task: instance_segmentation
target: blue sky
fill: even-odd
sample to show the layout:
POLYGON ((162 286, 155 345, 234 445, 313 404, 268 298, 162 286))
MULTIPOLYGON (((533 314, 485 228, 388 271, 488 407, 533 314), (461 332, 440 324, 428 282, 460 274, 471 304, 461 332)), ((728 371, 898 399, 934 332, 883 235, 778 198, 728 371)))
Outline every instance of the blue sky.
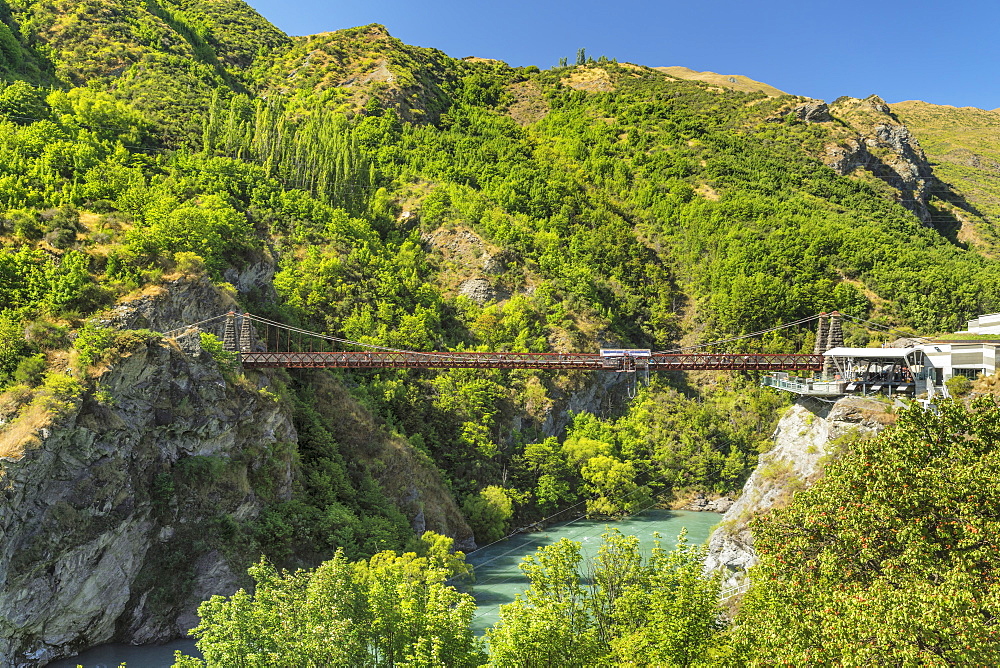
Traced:
POLYGON ((914 98, 934 103, 994 109, 1000 107, 998 28, 1000 24, 1000 4, 992 0, 913 0, 903 3, 849 0, 839 2, 726 0, 596 2, 584 0, 478 2, 446 0, 383 0, 379 2, 335 2, 319 0, 248 0, 253 7, 288 34, 301 35, 373 23, 383 23, 393 35, 410 44, 437 48, 454 57, 476 56, 502 59, 513 66, 536 65, 543 68, 554 66, 562 56, 573 62, 580 47, 589 54, 652 66, 680 65, 701 71, 746 75, 791 93, 832 100, 841 95, 861 97, 876 93, 891 103, 914 98))

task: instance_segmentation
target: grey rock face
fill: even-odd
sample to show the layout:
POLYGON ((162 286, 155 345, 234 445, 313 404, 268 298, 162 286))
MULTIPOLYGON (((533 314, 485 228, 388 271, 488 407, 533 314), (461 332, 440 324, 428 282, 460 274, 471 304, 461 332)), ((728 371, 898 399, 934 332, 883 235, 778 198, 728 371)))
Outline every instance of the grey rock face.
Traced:
MULTIPOLYGON (((227 595, 247 584, 242 565, 236 570, 219 549, 233 547, 227 530, 258 515, 266 503, 291 497, 296 435, 289 410, 268 390, 268 376, 250 371, 243 378, 227 378, 201 346, 198 330, 192 329, 160 343, 140 344, 109 365, 94 384, 100 393, 88 392, 61 421, 37 429, 41 443, 17 458, 0 459, 0 668, 38 666, 104 642, 149 643, 184 636, 197 622, 196 605, 215 594, 227 595)), ((472 533, 435 469, 426 467, 404 439, 380 437, 374 420, 359 408, 345 419, 347 433, 337 436, 346 447, 367 448, 386 465, 372 474, 419 534, 426 528, 455 537, 457 549, 475 550, 472 533)), ((167 331, 235 309, 235 300, 203 278, 182 278, 119 306, 106 324, 120 328, 167 331)), ((346 397, 334 405, 351 405, 346 397)), ((265 268, 254 280, 265 280, 265 268)))
POLYGON ((859 169, 870 171, 899 192, 897 202, 914 213, 927 225, 931 225, 931 214, 928 205, 933 188, 937 182, 931 166, 918 142, 905 125, 899 122, 885 102, 875 95, 865 99, 841 98, 830 107, 831 114, 852 119, 851 126, 858 134, 837 145, 828 146, 822 161, 843 176, 859 169))
MULTIPOLYGON (((297 438, 290 420, 276 400, 249 385, 228 383, 207 353, 191 355, 168 343, 141 344, 96 380, 105 393, 102 402, 89 395, 60 423, 53 425, 39 447, 27 450, 20 458, 2 460, 0 507, 0 666, 38 665, 112 639, 135 643, 165 640, 185 634, 192 625, 195 607, 205 596, 235 592, 237 581, 222 555, 213 549, 197 555, 194 534, 211 542, 205 533, 216 518, 250 519, 264 506, 260 493, 279 498, 291 494, 292 460, 268 457, 270 445, 297 438), (171 575, 174 558, 194 562, 171 575)), ((256 376, 258 384, 267 385, 266 377, 256 376)))
POLYGON ((799 119, 805 122, 812 123, 828 122, 832 121, 829 111, 828 105, 822 102, 817 101, 810 103, 804 104, 794 108, 790 113, 794 115, 799 119))
POLYGON ((139 297, 115 307, 107 324, 119 329, 146 329, 163 332, 225 313, 238 307, 235 300, 217 288, 206 278, 189 279, 181 278, 166 284, 164 288, 152 294, 139 297))
POLYGON ((886 406, 878 401, 857 397, 845 397, 823 411, 796 402, 780 420, 774 435, 774 447, 760 458, 758 466, 747 481, 740 496, 727 511, 720 526, 711 536, 706 566, 710 569, 723 569, 725 574, 724 587, 736 586, 744 579, 747 571, 757 560, 748 523, 756 515, 786 504, 795 490, 809 485, 822 475, 822 461, 835 447, 838 439, 854 432, 859 436, 869 436, 882 429, 891 418, 886 413, 886 406))
POLYGON ((701 512, 712 512, 723 513, 727 512, 734 502, 727 495, 714 500, 710 500, 700 493, 698 493, 693 500, 682 508, 682 510, 701 512))
POLYGON ((459 288, 458 293, 467 297, 478 305, 482 306, 492 301, 497 301, 498 294, 489 281, 482 278, 475 278, 464 281, 459 288))
POLYGON ((248 294, 254 291, 269 297, 274 297, 273 279, 275 272, 275 263, 269 256, 250 264, 239 270, 232 268, 226 269, 223 275, 226 281, 233 285, 241 294, 248 294))
POLYGON ((625 383, 635 382, 635 378, 629 378, 630 374, 608 373, 592 373, 579 388, 567 393, 561 397, 557 396, 555 404, 545 417, 541 430, 545 436, 556 436, 564 431, 571 421, 571 416, 581 412, 588 412, 601 415, 602 409, 614 402, 624 402, 625 383))

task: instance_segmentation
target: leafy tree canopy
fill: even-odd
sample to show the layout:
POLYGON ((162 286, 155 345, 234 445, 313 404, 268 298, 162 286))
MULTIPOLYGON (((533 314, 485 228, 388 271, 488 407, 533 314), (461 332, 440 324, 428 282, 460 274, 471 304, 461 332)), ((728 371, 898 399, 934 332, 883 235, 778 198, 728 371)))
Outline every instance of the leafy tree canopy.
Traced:
POLYGON ((1000 614, 1000 590, 997 555, 1000 550, 1000 493, 995 482, 1000 469, 1000 409, 989 396, 974 401, 971 409, 950 399, 927 411, 916 407, 900 412, 898 424, 869 440, 860 441, 829 464, 824 477, 813 487, 796 495, 790 505, 751 524, 761 563, 752 574, 754 582, 732 629, 735 652, 754 665, 993 665, 1000 659, 997 619, 1000 614))

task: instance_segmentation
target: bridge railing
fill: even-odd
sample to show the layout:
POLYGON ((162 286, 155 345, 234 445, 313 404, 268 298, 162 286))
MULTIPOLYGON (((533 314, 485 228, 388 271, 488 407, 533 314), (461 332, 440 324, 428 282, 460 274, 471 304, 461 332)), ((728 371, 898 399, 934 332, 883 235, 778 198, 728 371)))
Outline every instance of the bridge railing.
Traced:
POLYGON ((241 361, 245 367, 324 368, 488 368, 511 369, 573 369, 630 372, 646 370, 737 370, 822 369, 822 356, 802 355, 655 354, 648 358, 602 357, 598 354, 576 353, 446 352, 378 351, 352 352, 275 351, 253 351, 241 353, 241 361))
POLYGON ((490 368, 507 369, 598 370, 624 372, 665 370, 812 371, 823 370, 823 355, 730 353, 652 353, 647 350, 638 351, 606 349, 600 353, 544 353, 494 352, 425 352, 394 349, 360 343, 297 328, 246 313, 232 312, 203 322, 204 326, 221 338, 225 349, 239 354, 240 360, 245 367, 326 368, 370 369, 381 368, 490 368))

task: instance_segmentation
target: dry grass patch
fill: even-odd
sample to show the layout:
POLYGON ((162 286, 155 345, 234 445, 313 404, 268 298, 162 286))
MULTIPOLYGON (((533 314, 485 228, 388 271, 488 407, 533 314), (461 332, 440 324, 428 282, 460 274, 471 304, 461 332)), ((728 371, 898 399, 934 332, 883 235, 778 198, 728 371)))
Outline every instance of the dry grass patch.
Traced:
POLYGON ((161 285, 148 285, 140 289, 132 291, 119 299, 119 305, 144 298, 157 298, 168 294, 168 290, 161 285))
POLYGON ((582 66, 576 68, 566 77, 564 77, 562 83, 574 89, 590 92, 611 92, 616 89, 609 75, 605 69, 597 67, 593 68, 582 66))
POLYGON ((70 413, 78 404, 78 400, 84 391, 84 385, 78 380, 62 373, 49 373, 40 388, 33 392, 25 387, 13 388, 3 395, 6 401, 10 401, 12 392, 17 393, 15 400, 21 402, 23 406, 14 418, 0 429, 0 457, 20 458, 27 449, 40 445, 42 441, 41 430, 47 428, 70 413), (29 404, 27 393, 31 393, 29 404))
POLYGON ((787 94, 786 93, 768 84, 754 80, 742 75, 725 75, 707 71, 703 72, 698 72, 689 68, 680 66, 671 66, 669 67, 656 67, 652 69, 682 80, 691 80, 705 82, 721 89, 728 89, 746 92, 762 92, 771 97, 779 97, 787 94))
POLYGON ((42 405, 33 403, 21 411, 17 418, 0 429, 0 458, 9 458, 20 459, 29 448, 38 447, 42 442, 40 431, 51 425, 54 416, 42 405))
POLYGON ((549 113, 549 105, 537 83, 532 81, 526 81, 509 86, 508 90, 515 100, 508 109, 509 115, 522 127, 540 120, 549 113))
POLYGON ((694 190, 697 194, 705 199, 713 201, 718 201, 720 198, 720 194, 710 186, 706 184, 701 184, 694 190))

